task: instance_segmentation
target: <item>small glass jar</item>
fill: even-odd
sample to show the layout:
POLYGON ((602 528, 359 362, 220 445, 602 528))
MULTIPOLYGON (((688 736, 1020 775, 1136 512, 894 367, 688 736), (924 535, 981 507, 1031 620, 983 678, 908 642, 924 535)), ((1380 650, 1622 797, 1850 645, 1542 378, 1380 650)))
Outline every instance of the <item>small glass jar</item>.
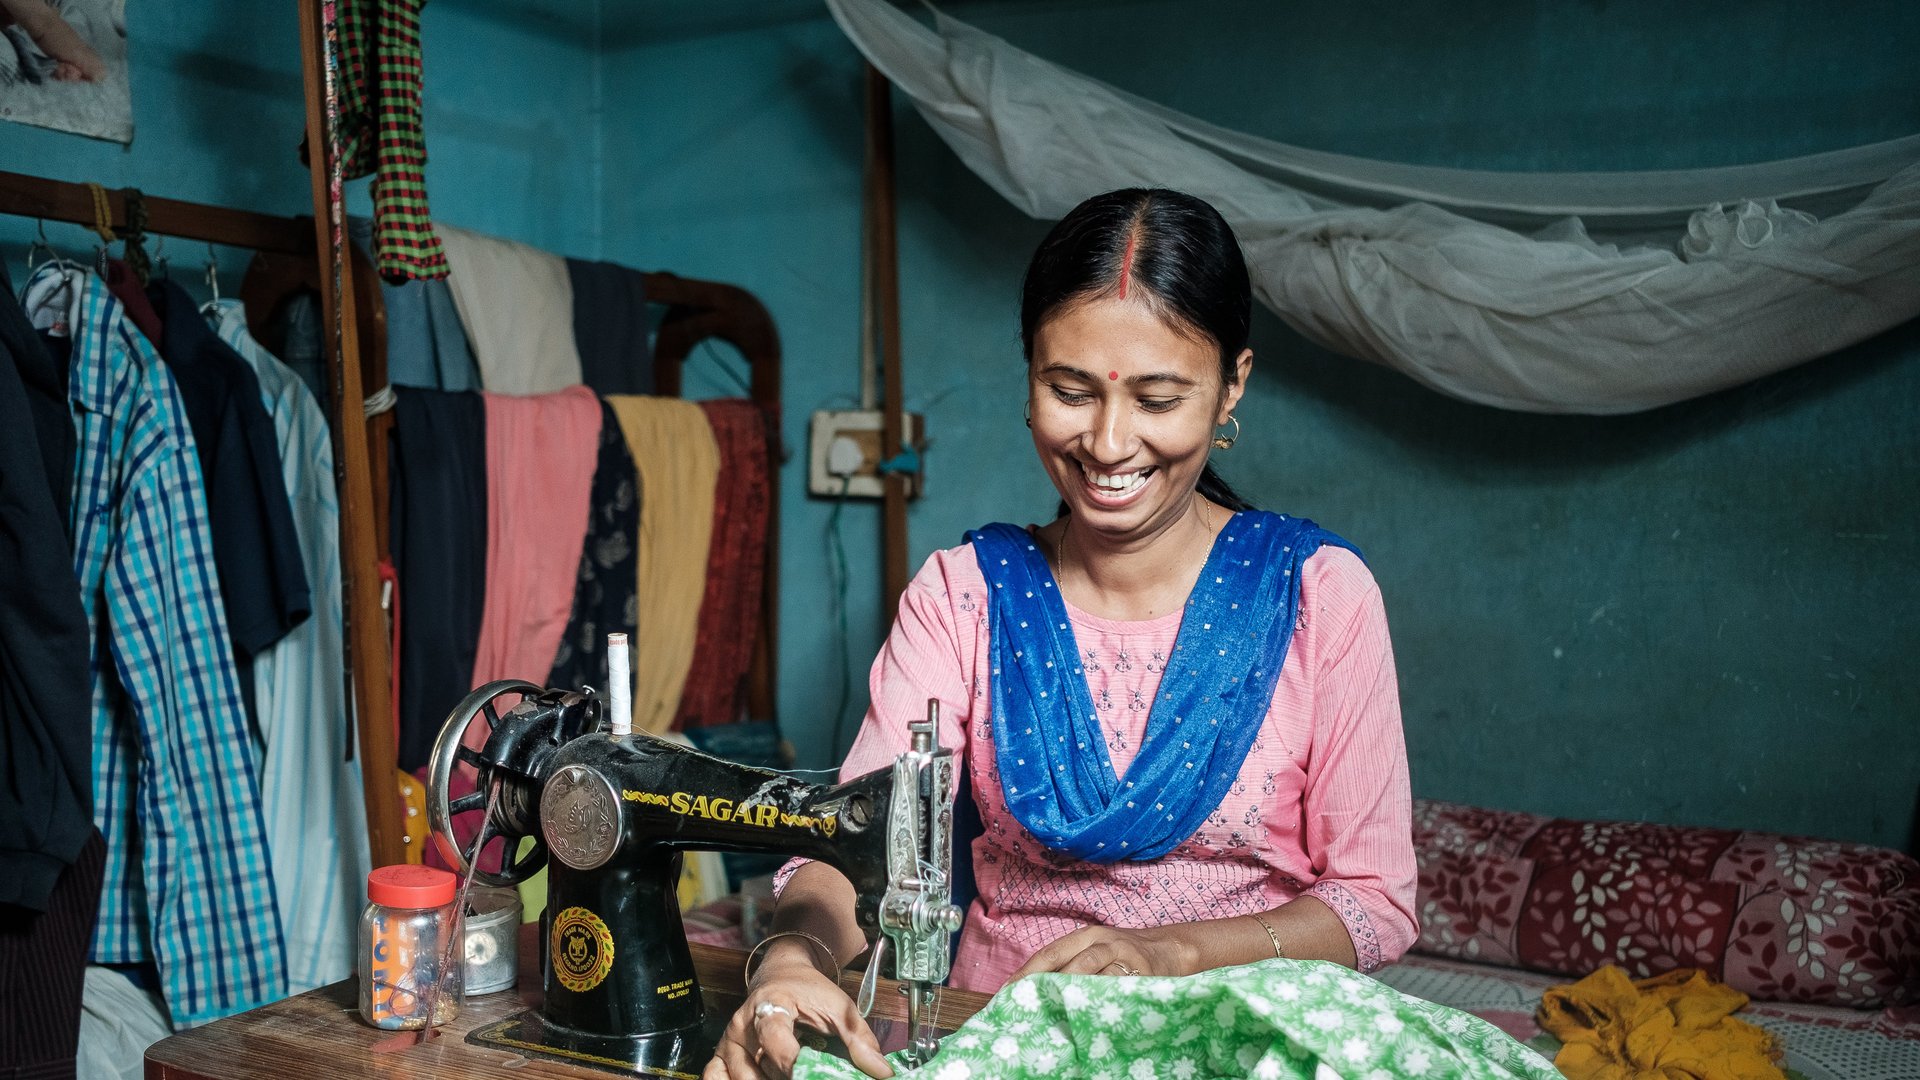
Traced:
POLYGON ((360 986, 359 1011, 366 1022, 381 1029, 412 1030, 429 1026, 428 1008, 432 1008, 431 1026, 443 1025, 458 1016, 463 1003, 464 950, 452 941, 459 928, 454 909, 457 881, 452 873, 438 868, 410 864, 377 868, 368 875, 369 904, 360 922, 358 964, 360 986))

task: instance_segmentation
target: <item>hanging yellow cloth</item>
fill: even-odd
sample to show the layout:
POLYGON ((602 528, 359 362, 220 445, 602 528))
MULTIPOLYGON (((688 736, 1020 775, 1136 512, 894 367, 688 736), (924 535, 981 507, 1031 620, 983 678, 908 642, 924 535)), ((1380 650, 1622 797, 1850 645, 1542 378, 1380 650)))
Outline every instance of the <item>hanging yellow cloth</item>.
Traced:
POLYGON ((1553 1064, 1572 1080, 1784 1080, 1773 1038, 1767 1031, 1731 1015, 1749 1002, 1746 994, 1711 980, 1698 970, 1680 969, 1647 979, 1631 980, 1619 967, 1608 965, 1577 982, 1546 990, 1537 1017, 1542 1029, 1564 1042, 1553 1064))
POLYGON ((426 792, 426 785, 405 770, 398 770, 395 775, 404 813, 402 841, 406 862, 416 864, 423 863, 429 831, 426 792))
POLYGON ((616 394, 606 398, 617 417, 638 472, 642 491, 637 586, 638 614, 633 653, 633 729, 658 734, 667 731, 675 716, 693 657, 699 610, 704 594, 719 459, 718 447, 705 413, 694 403, 676 399, 616 394))

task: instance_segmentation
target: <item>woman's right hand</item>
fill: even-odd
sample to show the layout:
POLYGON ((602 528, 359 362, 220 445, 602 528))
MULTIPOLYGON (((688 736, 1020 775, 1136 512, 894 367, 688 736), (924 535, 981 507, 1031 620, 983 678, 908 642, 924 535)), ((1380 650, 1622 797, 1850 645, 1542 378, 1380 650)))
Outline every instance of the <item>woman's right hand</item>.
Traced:
POLYGON ((853 1000, 804 956, 769 956, 755 973, 745 1000, 725 1029, 714 1056, 702 1073, 702 1080, 784 1080, 789 1077, 801 1046, 795 1030, 798 1023, 835 1036, 846 1046, 852 1062, 870 1077, 885 1078, 893 1074, 869 1025, 859 1013, 853 1000))

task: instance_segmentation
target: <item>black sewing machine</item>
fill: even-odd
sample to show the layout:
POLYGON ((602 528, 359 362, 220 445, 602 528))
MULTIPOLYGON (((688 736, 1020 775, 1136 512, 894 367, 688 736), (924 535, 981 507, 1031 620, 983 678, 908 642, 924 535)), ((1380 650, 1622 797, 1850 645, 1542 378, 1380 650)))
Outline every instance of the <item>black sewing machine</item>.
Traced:
POLYGON ((913 746, 890 767, 831 787, 733 763, 652 736, 612 733, 606 701, 594 694, 547 689, 519 680, 483 685, 460 703, 442 729, 429 764, 428 813, 435 844, 463 875, 491 836, 506 837, 506 863, 499 872, 474 871, 485 885, 512 885, 549 866, 547 906, 542 920, 544 1007, 472 1032, 468 1040, 644 1076, 696 1076, 710 1057, 728 1017, 704 1008, 676 897, 683 850, 803 855, 833 865, 854 883, 859 925, 874 943, 860 1005, 870 1009, 875 975, 886 974, 905 983, 913 1055, 922 1060, 934 1050, 927 1019, 934 989, 948 975, 950 938, 962 918, 950 895, 953 757, 935 744, 933 718, 913 724, 913 746), (451 827, 453 815, 486 808, 486 824, 470 850, 462 850, 451 827), (453 777, 461 765, 472 768, 475 791, 450 798, 453 777), (522 836, 536 844, 516 857, 522 836))

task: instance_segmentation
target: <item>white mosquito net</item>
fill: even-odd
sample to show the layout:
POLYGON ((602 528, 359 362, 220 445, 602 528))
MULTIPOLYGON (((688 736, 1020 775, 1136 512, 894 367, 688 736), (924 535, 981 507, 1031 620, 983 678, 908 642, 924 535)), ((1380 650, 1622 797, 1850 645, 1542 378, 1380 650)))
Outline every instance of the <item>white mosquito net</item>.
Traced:
POLYGON ((1388 365, 1438 391, 1467 401, 1534 412, 1619 413, 1649 409, 1738 384, 1842 348, 1920 314, 1920 136, 1809 157, 1740 167, 1658 172, 1522 174, 1410 166, 1311 151, 1219 128, 1049 63, 937 12, 931 29, 885 0, 826 0, 836 20, 861 51, 903 92, 965 163, 1016 206, 1039 219, 1058 218, 1091 194, 1127 186, 1170 186, 1206 198, 1240 235, 1258 298, 1304 335, 1342 354, 1388 365))

